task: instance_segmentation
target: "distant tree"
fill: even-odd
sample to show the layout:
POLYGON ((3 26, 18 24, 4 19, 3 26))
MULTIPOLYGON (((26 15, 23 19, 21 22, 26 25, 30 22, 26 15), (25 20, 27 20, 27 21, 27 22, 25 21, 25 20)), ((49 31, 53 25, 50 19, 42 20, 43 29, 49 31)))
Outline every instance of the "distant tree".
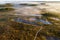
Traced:
POLYGON ((7 4, 0 4, 0 7, 10 7, 14 6, 10 3, 5 3, 7 4))
POLYGON ((30 6, 37 6, 37 4, 29 4, 23 3, 25 4, 21 4, 19 5, 30 6))
POLYGON ((0 4, 0 7, 4 7, 5 5, 4 4, 0 4))
POLYGON ((7 7, 9 7, 14 6, 10 3, 6 3, 5 6, 7 7))
POLYGON ((45 14, 41 14, 45 17, 56 17, 58 16, 50 13, 43 13, 45 14))
POLYGON ((15 9, 13 8, 0 8, 0 12, 7 11, 13 11, 15 9))

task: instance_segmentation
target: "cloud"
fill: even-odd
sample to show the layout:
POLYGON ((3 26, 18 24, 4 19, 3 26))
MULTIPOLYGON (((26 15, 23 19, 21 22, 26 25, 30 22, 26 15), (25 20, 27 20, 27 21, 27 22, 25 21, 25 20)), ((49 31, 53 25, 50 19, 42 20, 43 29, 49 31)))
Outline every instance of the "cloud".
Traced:
MULTIPOLYGON (((8 2, 19 2, 20 1, 21 2, 22 1, 22 2, 28 2, 28 1, 32 1, 32 0, 0 0, 0 3, 8 3, 8 2)), ((41 1, 41 0, 33 0, 33 1, 41 1)), ((43 1, 43 0, 42 1, 43 1)))
POLYGON ((20 1, 24 2, 33 1, 60 1, 60 0, 0 0, 0 3, 4 3, 13 2, 20 2, 18 1, 22 2, 20 1))

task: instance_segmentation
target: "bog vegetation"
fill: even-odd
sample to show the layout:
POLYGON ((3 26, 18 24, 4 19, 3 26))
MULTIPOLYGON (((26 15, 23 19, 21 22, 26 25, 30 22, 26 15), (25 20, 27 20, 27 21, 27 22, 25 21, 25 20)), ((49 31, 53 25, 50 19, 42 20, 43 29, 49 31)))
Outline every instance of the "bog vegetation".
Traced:
MULTIPOLYGON (((0 22, 0 40, 34 40, 35 35, 38 30, 42 27, 44 28, 38 33, 36 40, 50 40, 46 37, 53 37, 60 38, 60 21, 59 17, 56 15, 50 13, 46 13, 44 14, 40 14, 43 15, 42 18, 43 19, 48 21, 52 23, 52 24, 47 25, 49 24, 44 24, 39 22, 36 24, 42 25, 40 26, 28 25, 29 24, 20 23, 13 21, 8 20, 4 22, 0 22), (53 18, 58 18, 59 20, 51 19, 53 18)), ((15 10, 12 8, 8 8, 13 5, 7 4, 5 5, 0 5, 0 7, 4 6, 3 7, 7 6, 7 8, 0 8, 0 11, 6 11, 15 10)), ((3 21, 5 20, 3 19, 2 19, 3 21)), ((38 17, 37 19, 39 19, 38 17)), ((1 20, 1 19, 0 18, 0 20, 1 20)), ((52 40, 53 40, 53 39, 52 38, 52 40)))

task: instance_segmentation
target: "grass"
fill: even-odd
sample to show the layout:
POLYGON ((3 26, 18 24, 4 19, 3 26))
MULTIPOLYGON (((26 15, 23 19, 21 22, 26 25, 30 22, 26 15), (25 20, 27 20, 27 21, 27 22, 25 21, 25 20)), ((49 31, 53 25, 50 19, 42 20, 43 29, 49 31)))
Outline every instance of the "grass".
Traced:
MULTIPOLYGON (((9 22, 5 23, 7 22, 3 23, 0 23, 0 27, 1 28, 0 31, 1 31, 0 33, 1 37, 0 35, 0 40, 33 40, 37 31, 42 27, 40 26, 28 25, 29 24, 19 23, 11 21, 9 22), (2 24, 4 24, 4 26, 1 25, 2 24)), ((42 23, 43 27, 42 25, 43 29, 43 30, 40 31, 37 36, 36 40, 46 40, 46 36, 52 36, 59 37, 60 39, 60 35, 59 31, 60 29, 57 25, 57 27, 54 25, 43 25, 42 23)))
MULTIPOLYGON (((46 36, 54 36, 54 37, 57 37, 60 38, 60 21, 56 21, 57 20, 49 19, 49 18, 47 19, 49 21, 52 23, 52 25, 46 25, 41 23, 37 23, 40 24, 41 26, 28 25, 28 24, 24 24, 24 23, 18 23, 18 22, 11 21, 9 20, 7 22, 0 22, 0 40, 33 40, 37 31, 41 28, 41 26, 43 27, 43 30, 42 30, 38 33, 36 40, 48 40, 46 39, 46 36)), ((50 15, 49 17, 51 16, 50 14, 47 14, 47 17, 48 17, 48 15, 50 15)), ((53 15, 52 15, 53 16, 53 15)), ((44 17, 43 17, 44 18, 44 17)))

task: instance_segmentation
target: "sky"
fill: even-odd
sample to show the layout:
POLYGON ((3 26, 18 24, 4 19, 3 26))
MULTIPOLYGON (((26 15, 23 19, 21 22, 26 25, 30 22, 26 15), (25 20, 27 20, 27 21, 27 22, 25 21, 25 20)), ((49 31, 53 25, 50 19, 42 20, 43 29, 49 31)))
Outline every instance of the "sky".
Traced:
POLYGON ((0 0, 0 4, 3 3, 13 2, 24 1, 22 2, 31 1, 60 1, 60 0, 0 0))

